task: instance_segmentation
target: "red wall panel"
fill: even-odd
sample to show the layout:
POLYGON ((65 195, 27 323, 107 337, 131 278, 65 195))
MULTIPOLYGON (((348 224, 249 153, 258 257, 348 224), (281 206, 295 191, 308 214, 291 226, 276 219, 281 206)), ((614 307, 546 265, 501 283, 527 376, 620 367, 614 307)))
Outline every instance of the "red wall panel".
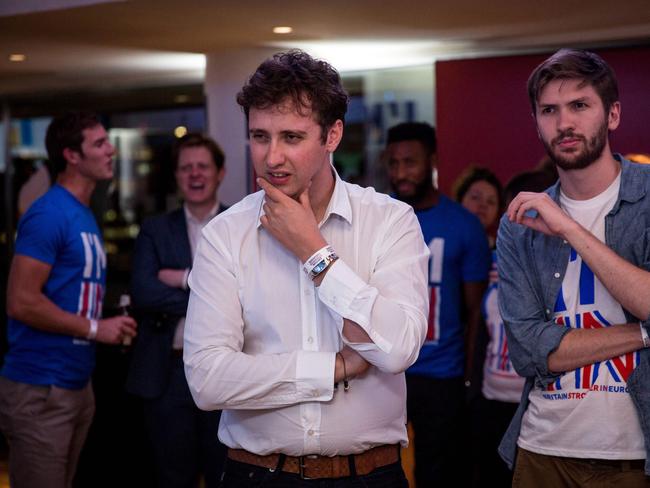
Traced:
MULTIPOLYGON (((516 173, 533 168, 546 153, 537 136, 526 91, 526 80, 533 69, 551 53, 539 55, 529 55, 446 61, 436 62, 436 92, 439 165, 439 183, 442 190, 449 194, 452 184, 465 167, 472 164, 491 168, 505 184, 516 173)), ((596 50, 613 68, 617 75, 622 107, 622 123, 610 138, 612 150, 623 153, 636 152, 650 153, 650 47, 596 50)))

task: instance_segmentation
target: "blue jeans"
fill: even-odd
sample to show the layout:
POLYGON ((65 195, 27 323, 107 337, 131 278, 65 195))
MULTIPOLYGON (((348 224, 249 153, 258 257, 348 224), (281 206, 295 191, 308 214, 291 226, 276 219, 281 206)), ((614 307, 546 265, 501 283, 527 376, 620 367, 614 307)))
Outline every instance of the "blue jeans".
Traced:
POLYGON ((280 471, 272 472, 266 468, 238 462, 227 458, 221 488, 284 488, 288 487, 323 488, 408 488, 408 482, 399 462, 378 468, 366 475, 333 479, 329 478, 306 480, 301 479, 299 475, 280 471))

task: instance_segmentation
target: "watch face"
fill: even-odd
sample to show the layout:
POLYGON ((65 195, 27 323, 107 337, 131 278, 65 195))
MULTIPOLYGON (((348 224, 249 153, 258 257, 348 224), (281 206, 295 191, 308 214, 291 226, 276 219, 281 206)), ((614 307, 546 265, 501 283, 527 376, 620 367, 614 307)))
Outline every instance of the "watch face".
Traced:
POLYGON ((326 265, 326 261, 322 261, 319 263, 313 268, 312 273, 315 274, 319 273, 324 269, 326 265))

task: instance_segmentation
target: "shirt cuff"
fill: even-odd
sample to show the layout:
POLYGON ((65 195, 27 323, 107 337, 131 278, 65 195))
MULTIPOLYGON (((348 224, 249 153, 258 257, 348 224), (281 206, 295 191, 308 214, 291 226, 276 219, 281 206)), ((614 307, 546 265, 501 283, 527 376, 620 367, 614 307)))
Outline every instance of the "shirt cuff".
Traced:
POLYGON ((562 374, 549 371, 548 366, 548 356, 555 351, 566 334, 572 330, 571 328, 560 326, 554 323, 547 324, 537 340, 537 346, 534 355, 534 359, 537 365, 537 375, 536 382, 537 386, 544 388, 562 374))
MULTIPOLYGON (((317 290, 319 298, 330 310, 342 317, 354 322, 364 329, 374 343, 365 345, 353 343, 361 348, 366 347, 371 351, 375 346, 385 352, 389 352, 392 345, 371 326, 370 321, 373 307, 378 295, 377 289, 370 286, 366 283, 345 263, 339 258, 331 266, 317 290)), ((342 330, 342 320, 340 324, 342 330)), ((353 344, 346 341, 347 344, 353 344)))
POLYGON ((184 290, 188 290, 188 281, 190 270, 190 268, 186 268, 184 272, 182 283, 182 289, 184 290))
POLYGON ((327 401, 331 400, 333 396, 336 353, 332 352, 304 351, 298 351, 296 366, 296 379, 298 392, 303 396, 313 401, 327 401))

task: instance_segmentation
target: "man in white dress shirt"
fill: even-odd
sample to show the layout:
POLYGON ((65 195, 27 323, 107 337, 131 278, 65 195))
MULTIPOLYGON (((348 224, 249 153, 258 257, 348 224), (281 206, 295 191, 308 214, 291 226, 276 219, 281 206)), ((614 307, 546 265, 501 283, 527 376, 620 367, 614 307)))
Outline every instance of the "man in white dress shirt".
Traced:
POLYGON ((210 222, 203 230, 189 279, 191 292, 185 329, 184 363, 190 391, 200 409, 223 409, 218 438, 229 447, 223 486, 305 486, 307 479, 336 479, 336 486, 408 486, 399 461, 399 447, 407 444, 404 370, 415 361, 426 334, 428 252, 412 208, 387 196, 341 181, 329 160, 341 140, 348 99, 337 72, 328 64, 297 50, 273 56, 258 67, 236 98, 248 118, 251 154, 261 191, 249 196, 210 222))

